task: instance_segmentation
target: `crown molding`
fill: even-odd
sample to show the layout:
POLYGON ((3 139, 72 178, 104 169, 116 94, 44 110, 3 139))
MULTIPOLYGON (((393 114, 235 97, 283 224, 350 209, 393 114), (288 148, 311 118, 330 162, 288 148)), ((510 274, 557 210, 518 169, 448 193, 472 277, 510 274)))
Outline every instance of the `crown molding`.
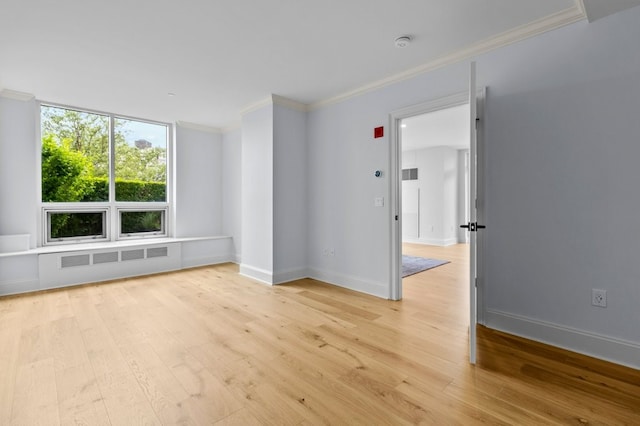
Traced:
POLYGON ((222 128, 221 130, 223 134, 227 134, 238 130, 241 130, 241 123, 239 122, 235 122, 233 123, 228 125, 222 128))
POLYGON ((296 110, 301 112, 305 112, 309 111, 308 105, 277 95, 273 94, 272 95, 273 104, 276 105, 282 106, 289 109, 296 110))
POLYGON ((257 110, 269 105, 277 105, 282 106, 286 108, 303 112, 309 111, 309 106, 305 104, 275 94, 271 94, 270 96, 266 98, 256 102, 244 108, 240 112, 241 116, 246 114, 257 110))
POLYGON ((23 92, 15 91, 7 89, 3 89, 0 93, 0 97, 16 100, 23 101, 29 101, 35 99, 35 95, 23 92))
POLYGON ((575 2, 575 7, 578 11, 584 15, 585 19, 589 20, 588 19, 588 16, 585 5, 584 4, 584 0, 574 0, 575 2))
POLYGON ((422 65, 360 87, 348 92, 310 104, 307 108, 311 111, 344 101, 420 75, 479 55, 498 48, 521 41, 546 32, 586 19, 586 15, 582 0, 575 0, 574 6, 564 10, 481 41, 463 49, 458 50, 422 65))
POLYGON ((270 96, 266 98, 251 104, 244 108, 240 110, 240 115, 243 116, 249 113, 260 109, 266 106, 274 104, 273 103, 273 101, 272 96, 270 96))
POLYGON ((220 128, 213 127, 184 121, 177 121, 176 124, 177 126, 194 130, 202 131, 203 132, 217 134, 221 134, 222 132, 220 128))

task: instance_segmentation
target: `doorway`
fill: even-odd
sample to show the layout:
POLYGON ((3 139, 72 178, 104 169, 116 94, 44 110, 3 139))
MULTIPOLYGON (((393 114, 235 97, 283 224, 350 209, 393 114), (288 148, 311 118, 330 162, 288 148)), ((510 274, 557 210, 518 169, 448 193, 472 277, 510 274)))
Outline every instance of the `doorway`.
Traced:
POLYGON ((464 170, 465 166, 459 166, 461 159, 467 156, 457 151, 467 148, 469 139, 463 133, 469 134, 469 92, 463 92, 454 95, 395 111, 391 115, 391 171, 392 179, 391 192, 392 208, 397 212, 392 230, 392 259, 390 300, 402 300, 402 241, 424 245, 439 246, 453 245, 465 238, 465 233, 459 227, 469 210, 468 204, 457 198, 463 198, 468 190, 467 178, 459 179, 457 170, 464 170), (447 181, 449 186, 457 186, 456 182, 464 184, 464 189, 450 188, 447 202, 449 211, 444 219, 443 208, 434 204, 443 204, 446 173, 450 173, 442 161, 446 156, 456 175, 447 181), (455 119, 467 111, 466 125, 457 125, 455 119), (403 168, 405 176, 417 176, 416 182, 402 180, 403 168), (403 211, 403 194, 411 198, 404 206, 410 211, 403 211), (430 161, 424 154, 429 149, 433 154, 430 161), (442 160, 437 166, 433 159, 438 157, 442 160), (442 142, 443 138, 452 139, 450 143, 442 142), (438 173, 426 169, 438 169, 438 173), (451 192, 456 193, 452 200, 451 192), (425 137, 432 140, 424 141, 425 137), (421 168, 423 178, 421 183, 421 168), (405 230, 405 220, 408 224, 405 230), (411 136, 414 129, 415 136, 411 136), (417 167, 417 171, 410 170, 417 167), (437 174, 437 178, 430 175, 437 174))
POLYGON ((468 194, 469 188, 469 105, 466 103, 401 119, 400 124, 401 167, 402 171, 401 186, 402 242, 444 247, 467 242, 467 233, 457 225, 468 222, 469 214, 468 194))

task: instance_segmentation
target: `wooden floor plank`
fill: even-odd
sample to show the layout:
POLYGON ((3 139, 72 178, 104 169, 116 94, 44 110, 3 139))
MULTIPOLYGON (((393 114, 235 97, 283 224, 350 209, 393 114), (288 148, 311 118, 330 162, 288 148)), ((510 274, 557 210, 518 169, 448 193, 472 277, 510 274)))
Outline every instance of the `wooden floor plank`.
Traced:
POLYGON ((405 244, 405 254, 449 260, 448 264, 403 279, 403 302, 387 301, 306 278, 273 288, 239 275, 237 265, 226 264, 24 295, 0 298, 0 424, 19 425, 43 424, 132 425, 142 424, 193 425, 439 424, 456 425, 493 424, 640 424, 640 372, 478 326, 478 364, 468 364, 468 246, 435 247, 405 244))
POLYGON ((15 382, 15 392, 12 409, 11 425, 59 425, 59 410, 55 377, 54 363, 52 358, 45 358, 21 365, 18 369, 15 382))
POLYGON ((4 386, 0 385, 0 424, 9 424, 11 420, 11 415, 18 367, 21 332, 21 325, 23 322, 23 318, 19 303, 11 303, 0 303, 7 307, 0 314, 1 321, 0 332, 0 370, 2 373, 2 383, 8 384, 4 386))
POLYGON ((60 425, 95 425, 99 426, 111 424, 108 416, 106 407, 96 381, 91 365, 88 363, 72 366, 65 369, 56 369, 55 376, 59 411, 60 425))

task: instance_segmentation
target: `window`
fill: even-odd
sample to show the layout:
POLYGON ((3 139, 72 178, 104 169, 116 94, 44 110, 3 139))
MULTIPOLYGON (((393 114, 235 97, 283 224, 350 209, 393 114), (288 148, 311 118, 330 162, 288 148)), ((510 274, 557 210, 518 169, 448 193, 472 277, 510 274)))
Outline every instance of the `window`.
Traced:
POLYGON ((86 241, 108 241, 123 238, 138 238, 168 235, 166 224, 169 204, 168 196, 167 161, 170 128, 168 124, 138 120, 114 115, 43 104, 41 108, 41 178, 44 244, 55 244, 86 241))
POLYGON ((47 221, 48 227, 47 234, 49 237, 47 242, 62 242, 70 239, 73 240, 78 238, 87 239, 105 239, 107 226, 106 221, 106 210, 88 211, 55 211, 49 210, 47 213, 47 221))
POLYGON ((120 233, 120 237, 128 237, 140 235, 165 235, 164 210, 136 210, 120 209, 120 224, 121 222, 120 233))

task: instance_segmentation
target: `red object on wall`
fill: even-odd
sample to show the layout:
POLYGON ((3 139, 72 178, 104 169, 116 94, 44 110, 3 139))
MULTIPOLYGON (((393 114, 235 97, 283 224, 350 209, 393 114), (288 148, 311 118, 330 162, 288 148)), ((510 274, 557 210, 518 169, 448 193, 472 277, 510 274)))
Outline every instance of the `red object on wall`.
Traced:
POLYGON ((374 128, 374 138, 379 138, 384 136, 384 127, 382 126, 380 127, 378 127, 374 128))

